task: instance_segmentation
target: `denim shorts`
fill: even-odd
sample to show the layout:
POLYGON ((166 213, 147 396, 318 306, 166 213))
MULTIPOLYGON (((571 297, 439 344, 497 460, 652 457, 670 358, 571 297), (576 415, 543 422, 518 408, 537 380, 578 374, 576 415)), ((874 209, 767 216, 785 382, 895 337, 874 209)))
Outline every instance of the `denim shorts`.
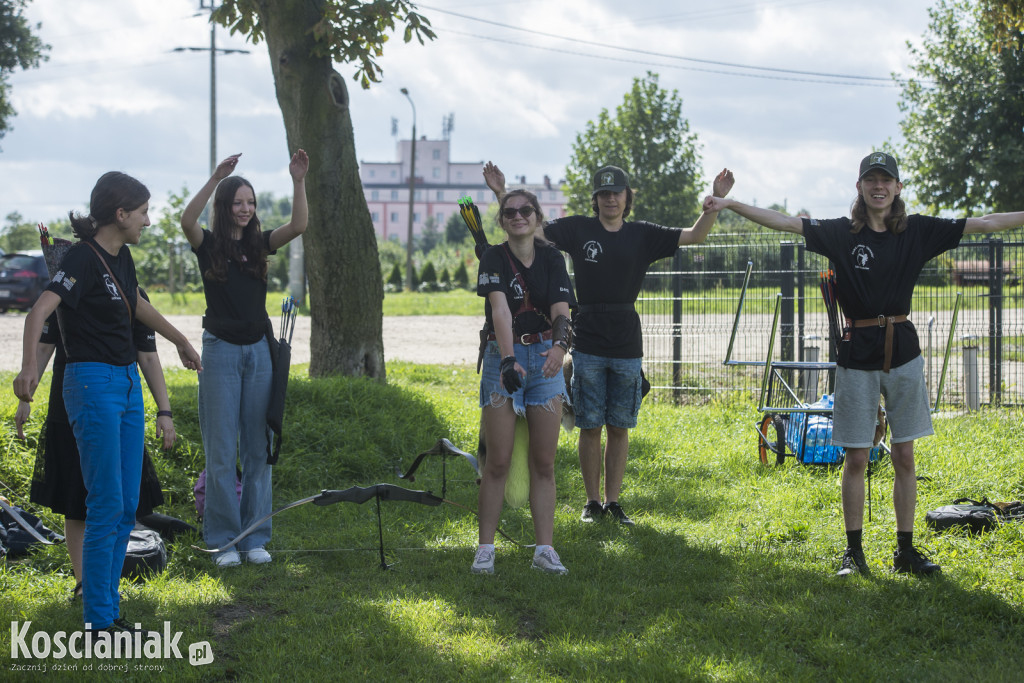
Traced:
POLYGON ((523 384, 515 393, 509 393, 500 385, 500 374, 501 354, 496 341, 488 342, 482 366, 479 400, 481 408, 490 405, 502 405, 504 400, 493 401, 492 396, 511 398, 513 408, 516 414, 525 417, 525 406, 547 405, 554 397, 560 397, 565 404, 569 402, 564 379, 561 370, 553 377, 549 378, 544 377, 542 368, 547 358, 540 353, 551 349, 552 343, 549 339, 531 345, 514 344, 514 353, 517 361, 526 371, 526 378, 521 377, 523 384))
POLYGON ((576 427, 583 429, 592 429, 607 425, 614 427, 629 429, 636 427, 641 398, 641 358, 611 358, 573 351, 572 398, 576 427))

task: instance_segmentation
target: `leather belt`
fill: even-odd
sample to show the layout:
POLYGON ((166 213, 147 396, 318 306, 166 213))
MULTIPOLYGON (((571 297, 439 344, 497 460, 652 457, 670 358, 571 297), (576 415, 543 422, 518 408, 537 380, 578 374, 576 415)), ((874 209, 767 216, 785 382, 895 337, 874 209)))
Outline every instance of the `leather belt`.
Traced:
MULTIPOLYGON (((513 339, 514 343, 525 345, 529 345, 537 343, 543 340, 550 340, 552 337, 552 330, 549 329, 542 332, 519 335, 513 339)), ((493 332, 487 335, 487 341, 496 341, 496 336, 493 332)))
POLYGON ((883 366, 883 372, 888 373, 891 367, 892 353, 892 344, 894 333, 894 323, 900 323, 905 322, 909 319, 906 314, 890 316, 880 315, 874 318, 862 319, 852 321, 852 326, 857 328, 872 327, 885 327, 884 359, 883 366))

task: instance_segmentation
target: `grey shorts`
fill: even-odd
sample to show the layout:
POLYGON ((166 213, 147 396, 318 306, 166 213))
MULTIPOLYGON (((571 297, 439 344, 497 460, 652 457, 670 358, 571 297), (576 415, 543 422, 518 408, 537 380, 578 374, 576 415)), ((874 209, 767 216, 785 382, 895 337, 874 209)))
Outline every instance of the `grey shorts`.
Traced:
POLYGON ((919 356, 913 360, 885 373, 880 370, 860 370, 837 367, 834 403, 833 445, 851 448, 868 448, 872 446, 879 396, 884 396, 892 443, 908 442, 934 433, 930 416, 928 395, 923 372, 924 360, 919 356))

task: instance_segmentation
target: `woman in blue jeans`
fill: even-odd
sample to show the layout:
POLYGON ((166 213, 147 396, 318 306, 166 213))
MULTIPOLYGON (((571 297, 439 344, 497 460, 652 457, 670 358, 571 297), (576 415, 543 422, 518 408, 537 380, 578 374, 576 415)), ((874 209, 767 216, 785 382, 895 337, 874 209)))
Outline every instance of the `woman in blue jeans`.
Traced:
POLYGON ((39 380, 36 348, 45 320, 59 307, 61 328, 67 354, 63 398, 78 447, 83 480, 88 491, 82 554, 83 604, 86 628, 107 632, 136 631, 120 614, 118 586, 139 497, 144 435, 143 403, 132 330, 135 318, 175 344, 185 367, 200 370, 200 358, 184 336, 139 295, 134 264, 127 244, 137 244, 144 228, 150 224, 148 213, 149 192, 142 183, 122 173, 110 172, 101 177, 91 193, 89 216, 69 214, 75 236, 82 240, 69 249, 58 272, 26 318, 22 368, 13 383, 16 397, 30 403, 39 380))
POLYGON ((549 573, 564 574, 568 573, 552 545, 556 493, 554 467, 563 401, 567 401, 561 363, 571 343, 570 308, 576 304, 562 254, 539 236, 543 219, 537 197, 528 191, 514 190, 500 199, 498 222, 508 235, 508 241, 490 248, 481 256, 477 293, 486 299, 485 312, 490 338, 483 360, 480 401, 487 452, 479 494, 479 545, 470 571, 484 575, 494 572, 494 538, 500 515, 511 458, 517 415, 526 417, 529 433, 530 505, 536 543, 532 567, 549 573))
MULTIPOLYGON (((292 157, 289 167, 294 192, 291 221, 273 230, 261 231, 254 189, 246 179, 232 175, 241 154, 226 157, 190 202, 181 216, 182 229, 198 259, 203 279, 207 307, 203 322, 203 364, 208 370, 199 379, 199 417, 206 459, 206 494, 203 531, 206 544, 213 548, 220 548, 272 509, 271 469, 267 462, 269 433, 265 422, 272 384, 272 365, 266 335, 270 323, 266 309, 268 256, 304 232, 308 221, 304 179, 310 163, 304 150, 298 150, 292 157), (212 230, 203 230, 197 220, 212 194, 214 198, 212 230), (236 463, 241 462, 242 490, 240 501, 236 491, 236 463)), ((215 555, 214 560, 219 567, 239 566, 243 552, 248 563, 262 564, 272 561, 265 547, 272 535, 269 519, 235 547, 215 555)))

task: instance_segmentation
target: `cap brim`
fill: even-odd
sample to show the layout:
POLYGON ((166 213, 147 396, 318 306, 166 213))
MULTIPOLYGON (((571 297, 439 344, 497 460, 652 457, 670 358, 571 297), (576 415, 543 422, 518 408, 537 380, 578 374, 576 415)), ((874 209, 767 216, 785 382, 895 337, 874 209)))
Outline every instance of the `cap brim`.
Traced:
POLYGON ((872 166, 864 170, 860 175, 858 179, 859 180, 869 173, 878 170, 882 171, 894 179, 899 180, 899 176, 892 173, 889 169, 884 166, 879 166, 875 165, 877 166, 872 166))
POLYGON ((592 190, 592 197, 598 193, 604 191, 614 192, 618 192, 626 190, 628 186, 622 185, 624 186, 611 186, 603 187, 596 189, 592 190))

